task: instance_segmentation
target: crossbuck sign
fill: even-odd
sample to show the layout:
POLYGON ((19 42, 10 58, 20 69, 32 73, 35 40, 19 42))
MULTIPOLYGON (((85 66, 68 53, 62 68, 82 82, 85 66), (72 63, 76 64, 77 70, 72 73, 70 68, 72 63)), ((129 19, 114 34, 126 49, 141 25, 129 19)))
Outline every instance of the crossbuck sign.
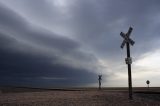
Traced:
POLYGON ((133 29, 131 26, 126 34, 122 32, 120 34, 124 40, 123 41, 121 45, 122 50, 123 48, 126 44, 127 54, 127 58, 125 58, 126 63, 128 66, 128 78, 129 92, 129 99, 132 99, 132 81, 131 70, 132 58, 130 56, 130 45, 132 45, 133 46, 135 42, 130 38, 131 33, 133 29))
POLYGON ((131 33, 133 29, 131 26, 126 34, 122 32, 120 34, 124 39, 121 45, 122 50, 124 46, 126 43, 132 44, 131 45, 133 46, 135 42, 131 39, 129 38, 131 33))

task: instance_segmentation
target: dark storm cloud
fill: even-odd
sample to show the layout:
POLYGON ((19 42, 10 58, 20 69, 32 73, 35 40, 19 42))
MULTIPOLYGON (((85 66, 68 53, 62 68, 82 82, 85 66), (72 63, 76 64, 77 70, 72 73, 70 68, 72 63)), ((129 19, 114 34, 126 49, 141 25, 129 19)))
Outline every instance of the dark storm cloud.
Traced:
MULTIPOLYGON (((72 68, 67 66, 61 65, 55 65, 51 62, 53 59, 47 58, 43 56, 38 55, 36 56, 28 55, 20 53, 15 53, 1 49, 0 52, 0 75, 1 81, 0 79, 1 84, 8 85, 13 85, 30 86, 32 85, 40 87, 44 87, 49 86, 47 87, 62 86, 69 86, 82 85, 95 82, 95 80, 96 74, 87 71, 87 70, 72 68), (45 82, 46 80, 47 84, 45 82), (47 79, 42 79, 45 78, 47 79), (82 77, 83 75, 83 79, 82 77), (57 81, 56 79, 57 77, 57 81)), ((54 59, 55 61, 56 59, 56 58, 54 59)))
POLYGON ((96 81, 95 79, 97 75, 87 71, 89 70, 74 68, 59 64, 53 64, 52 61, 56 61, 60 58, 54 57, 50 58, 46 56, 39 54, 35 54, 21 53, 23 52, 9 50, 11 46, 11 44, 15 44, 18 43, 14 38, 11 38, 4 36, 1 33, 0 41, 2 46, 0 46, 0 80, 0 84, 3 85, 25 86, 44 87, 60 87, 79 86, 84 85, 89 83, 93 83, 96 81))
POLYGON ((67 38, 57 36, 56 34, 52 33, 49 31, 42 28, 35 27, 31 24, 29 23, 23 18, 19 15, 13 11, 12 11, 1 5, 0 8, 0 15, 1 19, 0 22, 1 30, 2 32, 10 34, 10 36, 16 37, 18 39, 22 39, 32 43, 36 43, 40 45, 46 45, 46 47, 51 47, 56 48, 67 51, 67 49, 71 50, 75 48, 78 48, 79 44, 67 38))
POLYGON ((133 28, 133 32, 131 36, 136 42, 135 54, 140 53, 140 54, 146 52, 151 49, 153 49, 152 44, 152 40, 158 39, 159 37, 159 32, 157 29, 159 25, 154 18, 158 16, 159 14, 160 5, 159 1, 155 0, 154 1, 136 0, 124 0, 120 1, 106 0, 94 0, 96 1, 86 0, 88 1, 80 0, 82 1, 77 1, 76 6, 71 9, 72 10, 72 14, 74 18, 71 21, 71 22, 73 26, 72 28, 76 31, 77 34, 79 39, 91 47, 97 52, 105 57, 113 59, 113 57, 114 57, 118 58, 117 53, 120 49, 120 45, 123 39, 119 36, 120 31, 127 32, 129 27, 132 26, 133 28), (148 41, 149 42, 144 42, 144 41, 148 41))
POLYGON ((116 56, 120 49, 119 48, 122 39, 119 34, 122 31, 127 32, 129 26, 133 26, 133 32, 131 37, 136 40, 136 44, 140 47, 135 49, 136 53, 140 54, 147 51, 152 48, 152 40, 157 39, 159 30, 158 29, 159 25, 155 19, 159 14, 160 3, 156 0, 152 1, 138 0, 124 0, 120 1, 112 0, 74 0, 68 1, 64 0, 56 1, 44 0, 36 1, 26 0, 20 1, 22 0, 11 1, 5 4, 10 4, 13 9, 23 14, 26 18, 31 20, 39 25, 46 27, 51 26, 54 31, 58 26, 61 30, 61 33, 63 33, 63 28, 73 33, 71 34, 76 38, 82 43, 96 52, 100 56, 106 57, 107 52, 107 58, 112 57, 120 58, 116 56), (62 2, 64 6, 57 6, 55 2, 62 2), (65 12, 60 10, 67 10, 66 15, 65 12), (151 42, 143 42, 147 40, 151 42), (17 8, 13 7, 17 5, 17 8), (147 44, 150 47, 146 47, 147 44), (141 50, 143 47, 144 51, 141 50))
MULTIPOLYGON (((86 73, 86 78, 89 84, 91 80, 87 76, 92 75, 96 75, 93 73, 101 73, 101 70, 105 71, 104 75, 112 75, 116 72, 110 72, 113 74, 110 74, 108 70, 112 70, 119 71, 115 69, 122 66, 112 67, 112 65, 121 64, 122 58, 125 54, 125 51, 120 49, 120 45, 123 40, 119 35, 121 31, 126 32, 131 25, 133 29, 131 36, 136 43, 132 49, 133 57, 138 57, 149 51, 156 49, 160 49, 155 45, 159 44, 160 22, 160 12, 159 14, 160 6, 160 2, 157 0, 148 1, 144 0, 120 0, 122 1, 112 0, 58 0, 51 1, 53 0, 16 0, 12 1, 2 0, 1 1, 4 5, 0 4, 0 26, 1 42, 1 49, 7 54, 12 57, 17 57, 17 55, 20 55, 20 60, 26 60, 27 63, 19 61, 21 65, 28 64, 28 68, 26 71, 24 68, 24 75, 31 75, 25 72, 35 72, 31 79, 35 76, 35 80, 40 79, 45 82, 49 84, 51 80, 56 80, 64 82, 68 84, 66 79, 72 76, 67 76, 67 74, 71 73, 74 69, 72 78, 75 80, 68 80, 71 82, 73 81, 78 82, 78 79, 81 79, 80 84, 82 80, 81 77, 86 73), (43 72, 38 73, 33 69, 35 68, 39 69, 38 65, 44 70, 48 70, 47 73, 52 72, 48 69, 56 69, 61 70, 64 68, 71 71, 62 72, 62 76, 56 76, 60 74, 59 72, 55 71, 56 74, 54 78, 53 78, 47 74, 46 76, 40 76, 43 72), (40 60, 44 60, 44 62, 35 61, 36 59, 40 60), (33 61, 34 66, 31 64, 32 62, 27 62, 27 61, 33 61), (77 74, 80 74, 79 78, 77 74)), ((26 78, 24 79, 30 81, 30 80, 26 78)))
POLYGON ((88 69, 83 67, 81 68, 72 66, 72 63, 65 65, 63 61, 62 57, 70 57, 72 61, 75 58, 81 61, 85 60, 86 62, 90 61, 91 62, 93 61, 92 56, 95 60, 95 57, 85 53, 79 51, 80 45, 79 43, 65 37, 61 37, 49 31, 39 27, 33 25, 19 15, 13 11, 4 6, 0 5, 0 16, 2 17, 0 20, 1 31, 0 36, 0 74, 0 85, 11 85, 30 86, 47 87, 58 86, 56 87, 63 86, 82 86, 86 85, 90 83, 96 83, 96 74, 92 72, 88 69))

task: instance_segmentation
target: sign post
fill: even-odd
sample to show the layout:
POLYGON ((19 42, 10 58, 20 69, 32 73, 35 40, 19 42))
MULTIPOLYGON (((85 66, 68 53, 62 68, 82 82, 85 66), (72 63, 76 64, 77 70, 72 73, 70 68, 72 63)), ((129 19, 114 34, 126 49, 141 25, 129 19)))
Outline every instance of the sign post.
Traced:
POLYGON ((101 89, 101 85, 102 75, 98 75, 99 85, 99 91, 101 89))
POLYGON ((132 96, 132 81, 131 68, 132 58, 130 56, 130 44, 133 46, 135 42, 131 39, 129 38, 131 33, 133 29, 131 26, 126 34, 122 32, 120 34, 124 39, 124 40, 121 45, 122 50, 126 43, 127 54, 127 58, 125 59, 126 63, 128 66, 128 79, 129 93, 129 99, 133 99, 132 96))

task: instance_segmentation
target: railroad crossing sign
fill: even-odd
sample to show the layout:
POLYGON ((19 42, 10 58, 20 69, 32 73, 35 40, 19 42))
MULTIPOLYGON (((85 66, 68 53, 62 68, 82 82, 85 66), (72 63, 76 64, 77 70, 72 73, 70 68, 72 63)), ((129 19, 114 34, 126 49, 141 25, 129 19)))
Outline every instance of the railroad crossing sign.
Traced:
POLYGON ((122 50, 124 46, 127 42, 133 46, 135 42, 131 39, 129 38, 131 33, 133 29, 131 26, 126 34, 122 32, 120 34, 124 39, 124 40, 121 45, 122 50))
POLYGON ((101 89, 101 85, 102 75, 98 75, 99 79, 98 77, 99 83, 99 91, 101 89))
POLYGON ((127 58, 125 58, 126 63, 128 66, 128 82, 129 90, 128 88, 129 92, 129 99, 132 99, 132 83, 131 68, 132 58, 130 56, 130 45, 132 45, 133 46, 135 42, 130 38, 131 33, 133 29, 131 26, 126 34, 122 32, 120 34, 124 39, 121 45, 122 50, 126 43, 127 54, 127 58))

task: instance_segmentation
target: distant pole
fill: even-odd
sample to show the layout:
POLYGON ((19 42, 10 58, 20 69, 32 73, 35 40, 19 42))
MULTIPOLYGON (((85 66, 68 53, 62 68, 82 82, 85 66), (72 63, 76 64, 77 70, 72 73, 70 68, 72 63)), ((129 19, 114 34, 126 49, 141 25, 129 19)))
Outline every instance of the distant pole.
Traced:
POLYGON ((126 63, 128 66, 128 83, 129 89, 128 87, 129 93, 129 99, 133 99, 132 96, 132 81, 131 68, 132 58, 130 56, 130 44, 133 46, 135 42, 131 39, 129 38, 131 33, 133 29, 131 26, 126 34, 122 32, 120 34, 124 39, 124 40, 121 45, 121 48, 123 48, 126 43, 127 54, 127 58, 125 59, 126 63))
POLYGON ((102 75, 98 75, 99 79, 98 77, 99 83, 99 91, 101 89, 101 85, 102 75))

